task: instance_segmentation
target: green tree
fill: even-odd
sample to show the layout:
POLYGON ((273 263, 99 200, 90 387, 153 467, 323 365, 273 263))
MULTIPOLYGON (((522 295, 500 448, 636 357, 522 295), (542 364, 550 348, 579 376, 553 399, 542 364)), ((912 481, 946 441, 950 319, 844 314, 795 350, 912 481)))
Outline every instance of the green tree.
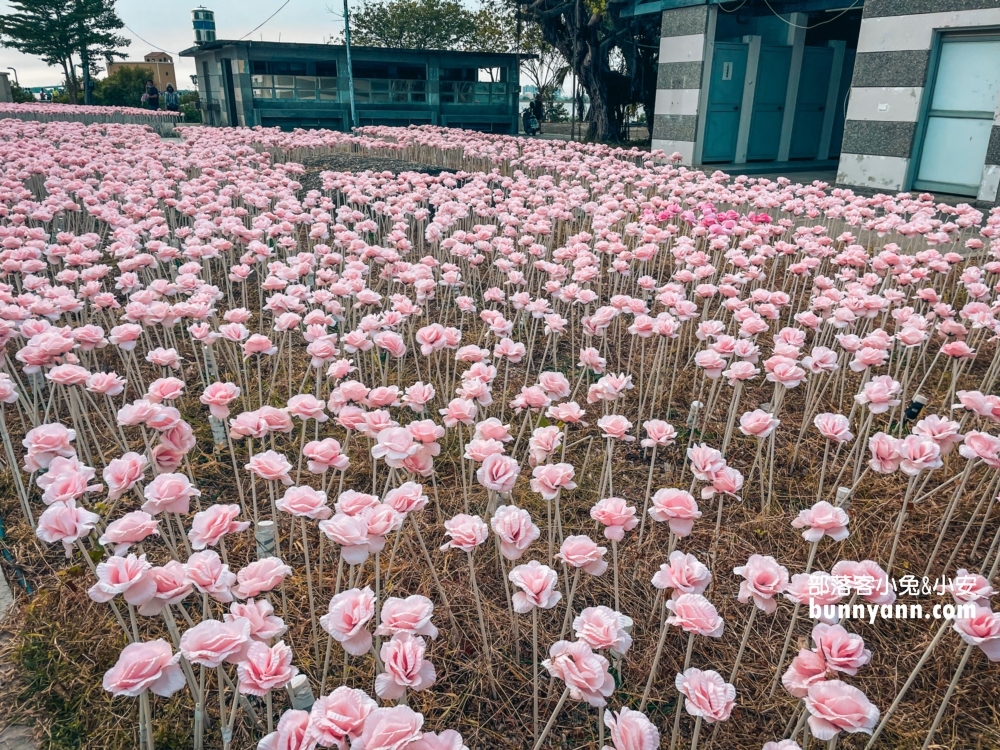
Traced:
POLYGON ((190 123, 198 123, 202 122, 202 114, 199 105, 200 99, 197 91, 184 93, 180 95, 180 110, 184 117, 184 121, 190 123))
POLYGON ((456 0, 374 0, 365 3, 360 9, 351 13, 351 42, 359 46, 419 49, 463 49, 476 30, 475 15, 456 0))
POLYGON ((137 107, 141 106, 141 98, 145 88, 145 83, 149 76, 148 71, 137 67, 126 66, 116 69, 113 74, 95 83, 94 100, 96 104, 108 106, 126 106, 137 107))
POLYGON ((115 0, 8 0, 9 12, 0 17, 0 46, 12 48, 23 53, 39 57, 49 65, 61 67, 65 78, 67 95, 71 103, 77 103, 80 90, 80 77, 77 69, 78 65, 92 66, 94 60, 125 56, 119 51, 129 43, 128 39, 116 33, 124 26, 115 9, 115 0))
POLYGON ((15 103, 31 103, 35 101, 34 97, 30 90, 21 87, 16 82, 12 82, 10 85, 12 96, 12 101, 15 103))

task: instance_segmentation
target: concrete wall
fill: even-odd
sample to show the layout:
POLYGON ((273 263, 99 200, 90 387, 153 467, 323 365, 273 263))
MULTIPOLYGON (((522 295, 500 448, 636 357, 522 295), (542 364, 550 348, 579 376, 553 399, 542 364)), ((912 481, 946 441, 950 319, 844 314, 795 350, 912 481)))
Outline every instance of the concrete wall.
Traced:
POLYGON ((9 73, 4 72, 0 74, 0 102, 6 102, 8 103, 13 101, 11 88, 9 78, 9 73))
MULTIPOLYGON (((1000 0, 866 0, 844 132, 844 137, 837 182, 891 192, 907 189, 912 179, 912 162, 917 146, 917 126, 924 107, 924 95, 929 84, 931 52, 935 32, 1000 26, 1000 0)), ((1000 180, 1000 107, 998 103, 979 199, 995 201, 1000 180)))
POLYGON ((705 70, 705 62, 708 58, 709 45, 714 38, 714 23, 716 8, 710 5, 664 10, 662 16, 652 149, 661 149, 668 154, 680 152, 684 164, 694 163, 705 70))

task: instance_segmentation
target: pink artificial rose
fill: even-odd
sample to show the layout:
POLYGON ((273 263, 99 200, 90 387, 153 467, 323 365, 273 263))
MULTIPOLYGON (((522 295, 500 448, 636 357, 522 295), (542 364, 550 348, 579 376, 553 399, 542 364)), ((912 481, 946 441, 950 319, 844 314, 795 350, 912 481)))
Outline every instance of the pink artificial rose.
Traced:
POLYGON ((421 729, 423 722, 423 716, 406 706, 396 706, 391 708, 375 708, 366 718, 361 736, 351 743, 351 750, 409 750, 415 742, 421 738, 421 729))
POLYGON ((194 515, 188 536, 193 550, 202 550, 209 546, 217 546, 223 537, 229 534, 241 532, 249 528, 250 523, 235 521, 242 509, 236 504, 228 505, 214 505, 194 515))
POLYGON ((381 623, 375 630, 375 635, 393 635, 404 633, 429 637, 433 639, 437 637, 438 630, 431 621, 434 606, 430 599, 421 595, 412 595, 402 599, 395 597, 389 597, 383 605, 380 613, 381 623))
POLYGON ((155 380, 148 386, 146 399, 154 403, 161 403, 164 401, 170 401, 178 399, 183 395, 185 384, 180 379, 172 377, 166 377, 155 380))
POLYGON ((285 456, 272 450, 267 451, 253 456, 244 468, 264 480, 271 481, 280 481, 286 486, 291 486, 293 482, 289 474, 292 467, 285 456))
POLYGON ((346 561, 351 565, 360 564, 367 559, 370 549, 370 541, 368 531, 368 520, 362 515, 350 515, 340 512, 336 512, 331 519, 319 522, 319 529, 330 539, 341 546, 341 553, 346 561))
POLYGON ((414 438, 408 429, 404 427, 390 427, 379 431, 375 444, 371 449, 372 458, 382 458, 390 468, 400 468, 405 460, 419 450, 420 445, 414 442, 414 438))
POLYGON ((571 490, 578 486, 573 481, 575 474, 575 469, 569 463, 559 463, 536 466, 533 470, 530 486, 533 491, 542 495, 544 500, 553 500, 562 489, 571 490))
POLYGON ((287 710, 280 718, 275 731, 263 737, 257 745, 257 750, 314 750, 317 743, 311 732, 310 721, 310 715, 307 711, 299 710, 287 710))
POLYGON ((103 603, 111 601, 119 594, 131 605, 140 606, 148 602, 156 593, 156 582, 150 574, 151 564, 147 562, 145 554, 138 556, 131 554, 126 557, 112 556, 96 565, 97 583, 89 589, 88 594, 92 600, 103 603))
POLYGON ((397 700, 405 696, 407 689, 419 692, 432 686, 436 680, 436 674, 433 664, 425 658, 426 645, 423 638, 409 633, 399 633, 381 645, 380 655, 385 671, 375 676, 375 692, 382 699, 397 700))
POLYGON ((733 569, 734 574, 744 577, 745 580, 741 582, 738 598, 741 603, 745 603, 752 598, 755 604, 767 614, 772 614, 778 605, 773 598, 784 591, 789 582, 789 572, 784 566, 779 565, 773 557, 753 554, 745 565, 733 569))
POLYGON ((514 487, 520 470, 517 461, 506 455, 494 454, 486 457, 476 474, 477 480, 487 489, 505 495, 509 494, 514 487))
POLYGON ((860 689, 838 680, 830 680, 814 683, 809 689, 804 701, 809 714, 808 723, 813 736, 820 741, 828 741, 841 732, 871 734, 878 722, 880 712, 860 689))
POLYGON ((937 593, 950 593, 957 603, 967 603, 974 602, 984 607, 989 607, 989 600, 996 592, 989 581, 983 575, 970 573, 966 568, 960 568, 956 572, 951 584, 940 587, 937 593))
POLYGON ((287 489, 283 497, 276 501, 276 507, 280 510, 295 516, 317 520, 324 520, 330 517, 333 511, 327 504, 327 495, 308 486, 294 486, 287 489))
POLYGON ((347 653, 356 656, 362 656, 370 650, 372 642, 372 635, 365 627, 374 614, 375 597, 369 586, 362 589, 352 589, 340 593, 331 599, 327 614, 320 617, 320 624, 333 639, 338 641, 347 653))
POLYGON ((470 552, 485 541, 488 535, 488 527, 478 515, 472 516, 465 514, 459 514, 444 522, 446 535, 452 537, 439 548, 443 551, 454 548, 470 552))
POLYGON ((428 497, 424 494, 422 485, 409 481, 385 493, 384 504, 392 508, 399 514, 405 517, 408 513, 421 510, 425 507, 429 501, 428 497))
POLYGON ((464 743, 462 736, 457 731, 448 729, 438 733, 428 732, 424 732, 419 739, 407 746, 407 750, 468 750, 468 748, 464 743))
POLYGON ((889 474, 894 472, 899 466, 901 459, 899 448, 900 441, 882 432, 878 432, 870 438, 868 446, 872 456, 868 463, 870 468, 877 473, 889 474))
POLYGON ((245 660, 241 661, 237 667, 238 679, 238 689, 240 693, 262 697, 272 690, 283 688, 300 671, 292 665, 292 651, 282 640, 270 647, 258 640, 254 640, 248 647, 245 660))
POLYGON ((608 729, 614 750, 658 750, 660 743, 660 734, 654 724, 642 713, 623 706, 618 713, 609 710, 604 712, 604 723, 608 729))
POLYGON ((714 475, 726 467, 726 463, 720 451, 701 443, 687 449, 687 457, 691 464, 692 472, 697 480, 707 482, 711 482, 714 475))
POLYGON ((156 588, 154 596, 138 608, 139 613, 145 616, 154 616, 160 614, 164 606, 178 604, 192 592, 193 586, 187 579, 185 566, 176 560, 170 560, 161 567, 151 567, 149 573, 155 582, 156 588))
POLYGON ((77 507, 74 499, 63 502, 56 502, 49 506, 37 520, 36 536, 48 543, 62 542, 67 557, 71 557, 74 546, 78 540, 88 535, 100 520, 100 516, 81 507, 77 507))
POLYGON ((519 613, 526 613, 537 607, 544 609, 551 609, 563 597, 558 588, 558 574, 549 567, 540 563, 535 559, 526 564, 515 566, 507 576, 517 590, 512 596, 514 610, 519 613))
POLYGON ((841 625, 831 625, 820 623, 813 628, 812 637, 817 651, 823 656, 828 669, 851 675, 856 675, 858 669, 868 663, 871 658, 871 652, 867 649, 861 636, 849 633, 841 625))
POLYGON ((556 555, 557 559, 573 568, 582 569, 593 576, 600 576, 607 570, 608 564, 604 559, 607 549, 599 546, 590 537, 583 535, 573 535, 565 538, 560 550, 556 555))
POLYGON ((361 735, 367 718, 379 705, 363 691, 339 685, 329 695, 320 697, 313 705, 310 712, 310 734, 323 747, 337 747, 341 750, 347 750, 347 741, 356 742, 361 735))
POLYGON ((932 439, 939 447, 941 457, 950 454, 955 445, 962 442, 964 438, 959 431, 961 427, 958 422, 943 418, 937 415, 930 415, 917 422, 912 429, 912 434, 919 435, 932 439))
POLYGON ((805 540, 811 542, 817 542, 825 535, 829 536, 836 541, 842 541, 849 536, 848 525, 850 520, 846 511, 825 501, 819 501, 810 508, 801 510, 791 524, 793 528, 806 529, 801 533, 805 540))
POLYGON ((820 433, 825 439, 840 443, 847 442, 853 439, 853 435, 849 429, 849 422, 846 416, 833 413, 820 413, 815 416, 813 422, 820 433))
POLYGON ((817 651, 802 648, 797 655, 793 658, 788 668, 782 676, 782 683, 788 693, 797 698, 804 698, 811 686, 826 679, 828 668, 822 654, 817 651))
POLYGON ((540 535, 540 530, 532 521, 529 513, 525 510, 512 506, 503 505, 498 507, 490 521, 490 525, 493 530, 500 538, 500 544, 501 554, 509 560, 519 560, 525 551, 540 535))
POLYGON ((694 521, 702 516, 694 497, 686 491, 674 488, 663 488, 654 493, 648 513, 656 522, 667 522, 671 532, 680 538, 688 536, 693 529, 694 521))
POLYGON ((600 499, 590 510, 591 517, 605 526, 605 535, 609 540, 623 541, 625 532, 634 529, 638 524, 635 507, 628 505, 624 499, 615 497, 600 499))
POLYGON ((550 647, 550 657, 542 661, 542 666, 554 677, 564 681, 571 697, 578 701, 586 701, 590 706, 599 707, 606 705, 606 699, 614 692, 615 684, 614 679, 608 671, 609 663, 606 658, 593 652, 590 646, 584 641, 569 642, 561 639, 550 647))
POLYGON ((585 642, 594 650, 607 649, 618 655, 625 654, 633 642, 629 630, 632 626, 632 619, 603 605, 595 607, 587 607, 573 620, 573 628, 577 639, 585 642))
POLYGON ((150 535, 159 535, 158 522, 146 512, 140 510, 128 513, 107 526, 104 533, 98 540, 101 545, 114 545, 114 555, 122 555, 131 545, 140 543, 150 535))
POLYGON ((802 750, 800 745, 796 742, 792 740, 781 740, 777 741, 766 742, 762 750, 802 750))
POLYGON ((307 460, 307 467, 310 472, 316 474, 324 474, 328 470, 332 468, 344 471, 349 465, 349 460, 347 456, 343 455, 340 443, 332 438, 326 438, 320 441, 311 441, 305 445, 302 452, 307 460))
POLYGON ((745 435, 763 439, 769 436, 781 422, 770 413, 760 409, 741 414, 739 430, 745 435))
POLYGON ((237 579, 236 575, 230 571, 228 565, 222 562, 218 554, 210 549, 190 555, 185 565, 186 579, 200 591, 223 603, 233 602, 232 588, 237 579))
POLYGON ((844 582, 862 598, 871 603, 880 605, 893 603, 896 598, 895 592, 887 574, 875 561, 867 560, 858 562, 843 560, 835 564, 830 573, 840 581, 844 582))
POLYGON ((782 594, 789 600, 800 605, 809 607, 814 605, 822 609, 818 618, 822 622, 828 624, 835 624, 839 618, 836 607, 831 615, 826 607, 830 605, 837 605, 844 597, 843 590, 829 574, 823 571, 815 571, 809 574, 805 573, 793 575, 788 586, 782 594))
POLYGON ((609 415, 600 418, 597 423, 598 428, 601 430, 602 436, 607 439, 613 439, 628 442, 635 441, 635 437, 628 434, 633 425, 626 418, 620 415, 609 415))
POLYGON ((665 606, 673 612, 673 616, 668 616, 667 623, 681 628, 686 632, 717 638, 722 636, 724 629, 724 622, 717 612, 716 608, 703 596, 699 594, 683 594, 678 597, 667 602, 665 606))
POLYGON ((898 450, 901 458, 899 466, 901 471, 909 476, 915 476, 925 470, 933 470, 943 466, 940 448, 936 442, 930 438, 914 434, 910 434, 898 442, 898 450))
POLYGON ((693 555, 675 549, 670 555, 667 563, 662 564, 651 580, 654 587, 661 589, 673 589, 672 597, 676 598, 684 594, 703 594, 712 580, 712 575, 708 568, 693 555))
POLYGON ((701 717, 708 723, 728 720, 735 705, 736 689, 732 684, 728 683, 715 671, 690 668, 675 676, 675 687, 686 699, 684 706, 689 714, 696 717, 701 717))
POLYGON ((174 473, 164 473, 156 476, 144 489, 144 495, 146 502, 140 507, 153 516, 163 512, 186 514, 190 511, 190 501, 192 497, 200 496, 201 492, 194 488, 186 475, 174 473))
POLYGON ((978 646, 991 662, 1000 662, 1000 613, 992 612, 989 608, 979 606, 971 617, 956 618, 953 627, 967 644, 978 646))
POLYGON ((209 385, 203 392, 199 399, 201 403, 209 406, 211 415, 221 420, 227 419, 230 413, 229 404, 240 396, 241 389, 233 383, 225 382, 216 382, 209 385))
POLYGON ((881 375, 873 378, 866 384, 861 393, 855 395, 855 401, 859 404, 863 405, 867 404, 871 413, 876 414, 885 413, 890 407, 899 406, 900 400, 896 396, 901 392, 901 384, 887 375, 881 375))
POLYGON ((212 668, 219 667, 224 663, 237 664, 246 659, 247 652, 252 642, 250 636, 250 622, 242 618, 237 618, 229 622, 222 622, 212 619, 204 620, 183 633, 180 640, 180 651, 190 663, 212 668))
POLYGON ((102 394, 109 397, 118 396, 123 392, 127 381, 123 378, 113 372, 105 373, 101 372, 91 374, 88 379, 86 389, 93 393, 102 394))
POLYGON ((224 621, 230 622, 238 618, 246 619, 251 625, 250 636, 253 640, 266 643, 286 632, 287 628, 281 618, 274 615, 273 605, 265 599, 248 599, 245 603, 233 602, 230 606, 230 611, 224 614, 224 621))
POLYGON ((292 573, 292 569, 278 558, 273 556, 263 558, 250 563, 237 573, 238 584, 234 591, 235 595, 240 598, 255 597, 262 593, 269 592, 281 585, 286 577, 292 573))
POLYGON ((107 484, 109 492, 109 501, 114 501, 133 488, 137 482, 141 480, 148 462, 145 456, 132 452, 127 452, 122 457, 111 460, 102 473, 102 477, 107 484))
POLYGON ((646 448, 661 447, 667 447, 673 444, 677 436, 677 432, 671 425, 664 421, 655 419, 643 422, 643 427, 648 437, 641 441, 641 446, 646 448))
POLYGON ((21 443, 27 450, 23 468, 29 473, 48 468, 52 460, 57 457, 72 458, 77 454, 71 444, 75 439, 76 432, 59 424, 45 424, 34 428, 27 432, 21 443))
POLYGON ((173 652, 171 647, 163 638, 152 641, 131 643, 124 647, 115 665, 105 673, 102 683, 105 690, 117 696, 137 697, 148 689, 158 696, 168 697, 185 685, 185 678, 178 664, 181 654, 173 652))

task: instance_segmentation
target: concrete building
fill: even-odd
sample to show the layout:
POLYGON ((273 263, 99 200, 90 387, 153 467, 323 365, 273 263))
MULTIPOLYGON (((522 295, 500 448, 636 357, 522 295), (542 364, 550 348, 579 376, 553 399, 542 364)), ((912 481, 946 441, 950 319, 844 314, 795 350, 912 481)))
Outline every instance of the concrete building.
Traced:
POLYGON ((0 102, 13 102, 13 96, 8 73, 4 72, 0 72, 0 102))
MULTIPOLYGON (((349 82, 346 47, 338 45, 216 40, 202 43, 179 54, 194 58, 204 123, 212 125, 271 126, 348 130, 350 123, 349 82)), ((518 124, 519 64, 518 55, 426 50, 408 50, 351 46, 357 125, 392 125, 431 124, 501 133, 516 133, 518 124)))
POLYGON ((167 84, 172 85, 175 90, 179 89, 172 57, 168 53, 154 51, 145 55, 143 61, 108 61, 106 68, 109 76, 119 69, 126 67, 137 68, 147 71, 148 78, 153 80, 156 87, 160 92, 165 91, 167 84))
POLYGON ((722 3, 717 0, 635 0, 631 14, 662 13, 653 147, 682 154, 684 163, 714 165, 733 170, 836 169, 839 183, 880 191, 925 190, 996 203, 1000 189, 1000 0, 856 0, 739 0, 722 3))

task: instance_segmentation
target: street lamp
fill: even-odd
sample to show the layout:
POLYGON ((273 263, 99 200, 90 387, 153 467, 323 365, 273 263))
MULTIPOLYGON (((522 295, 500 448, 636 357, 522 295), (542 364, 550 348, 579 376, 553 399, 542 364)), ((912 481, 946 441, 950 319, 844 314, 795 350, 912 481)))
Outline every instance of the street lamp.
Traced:
POLYGON ((12 67, 8 67, 8 70, 14 71, 15 83, 19 88, 19 83, 18 76, 16 68, 12 67))

